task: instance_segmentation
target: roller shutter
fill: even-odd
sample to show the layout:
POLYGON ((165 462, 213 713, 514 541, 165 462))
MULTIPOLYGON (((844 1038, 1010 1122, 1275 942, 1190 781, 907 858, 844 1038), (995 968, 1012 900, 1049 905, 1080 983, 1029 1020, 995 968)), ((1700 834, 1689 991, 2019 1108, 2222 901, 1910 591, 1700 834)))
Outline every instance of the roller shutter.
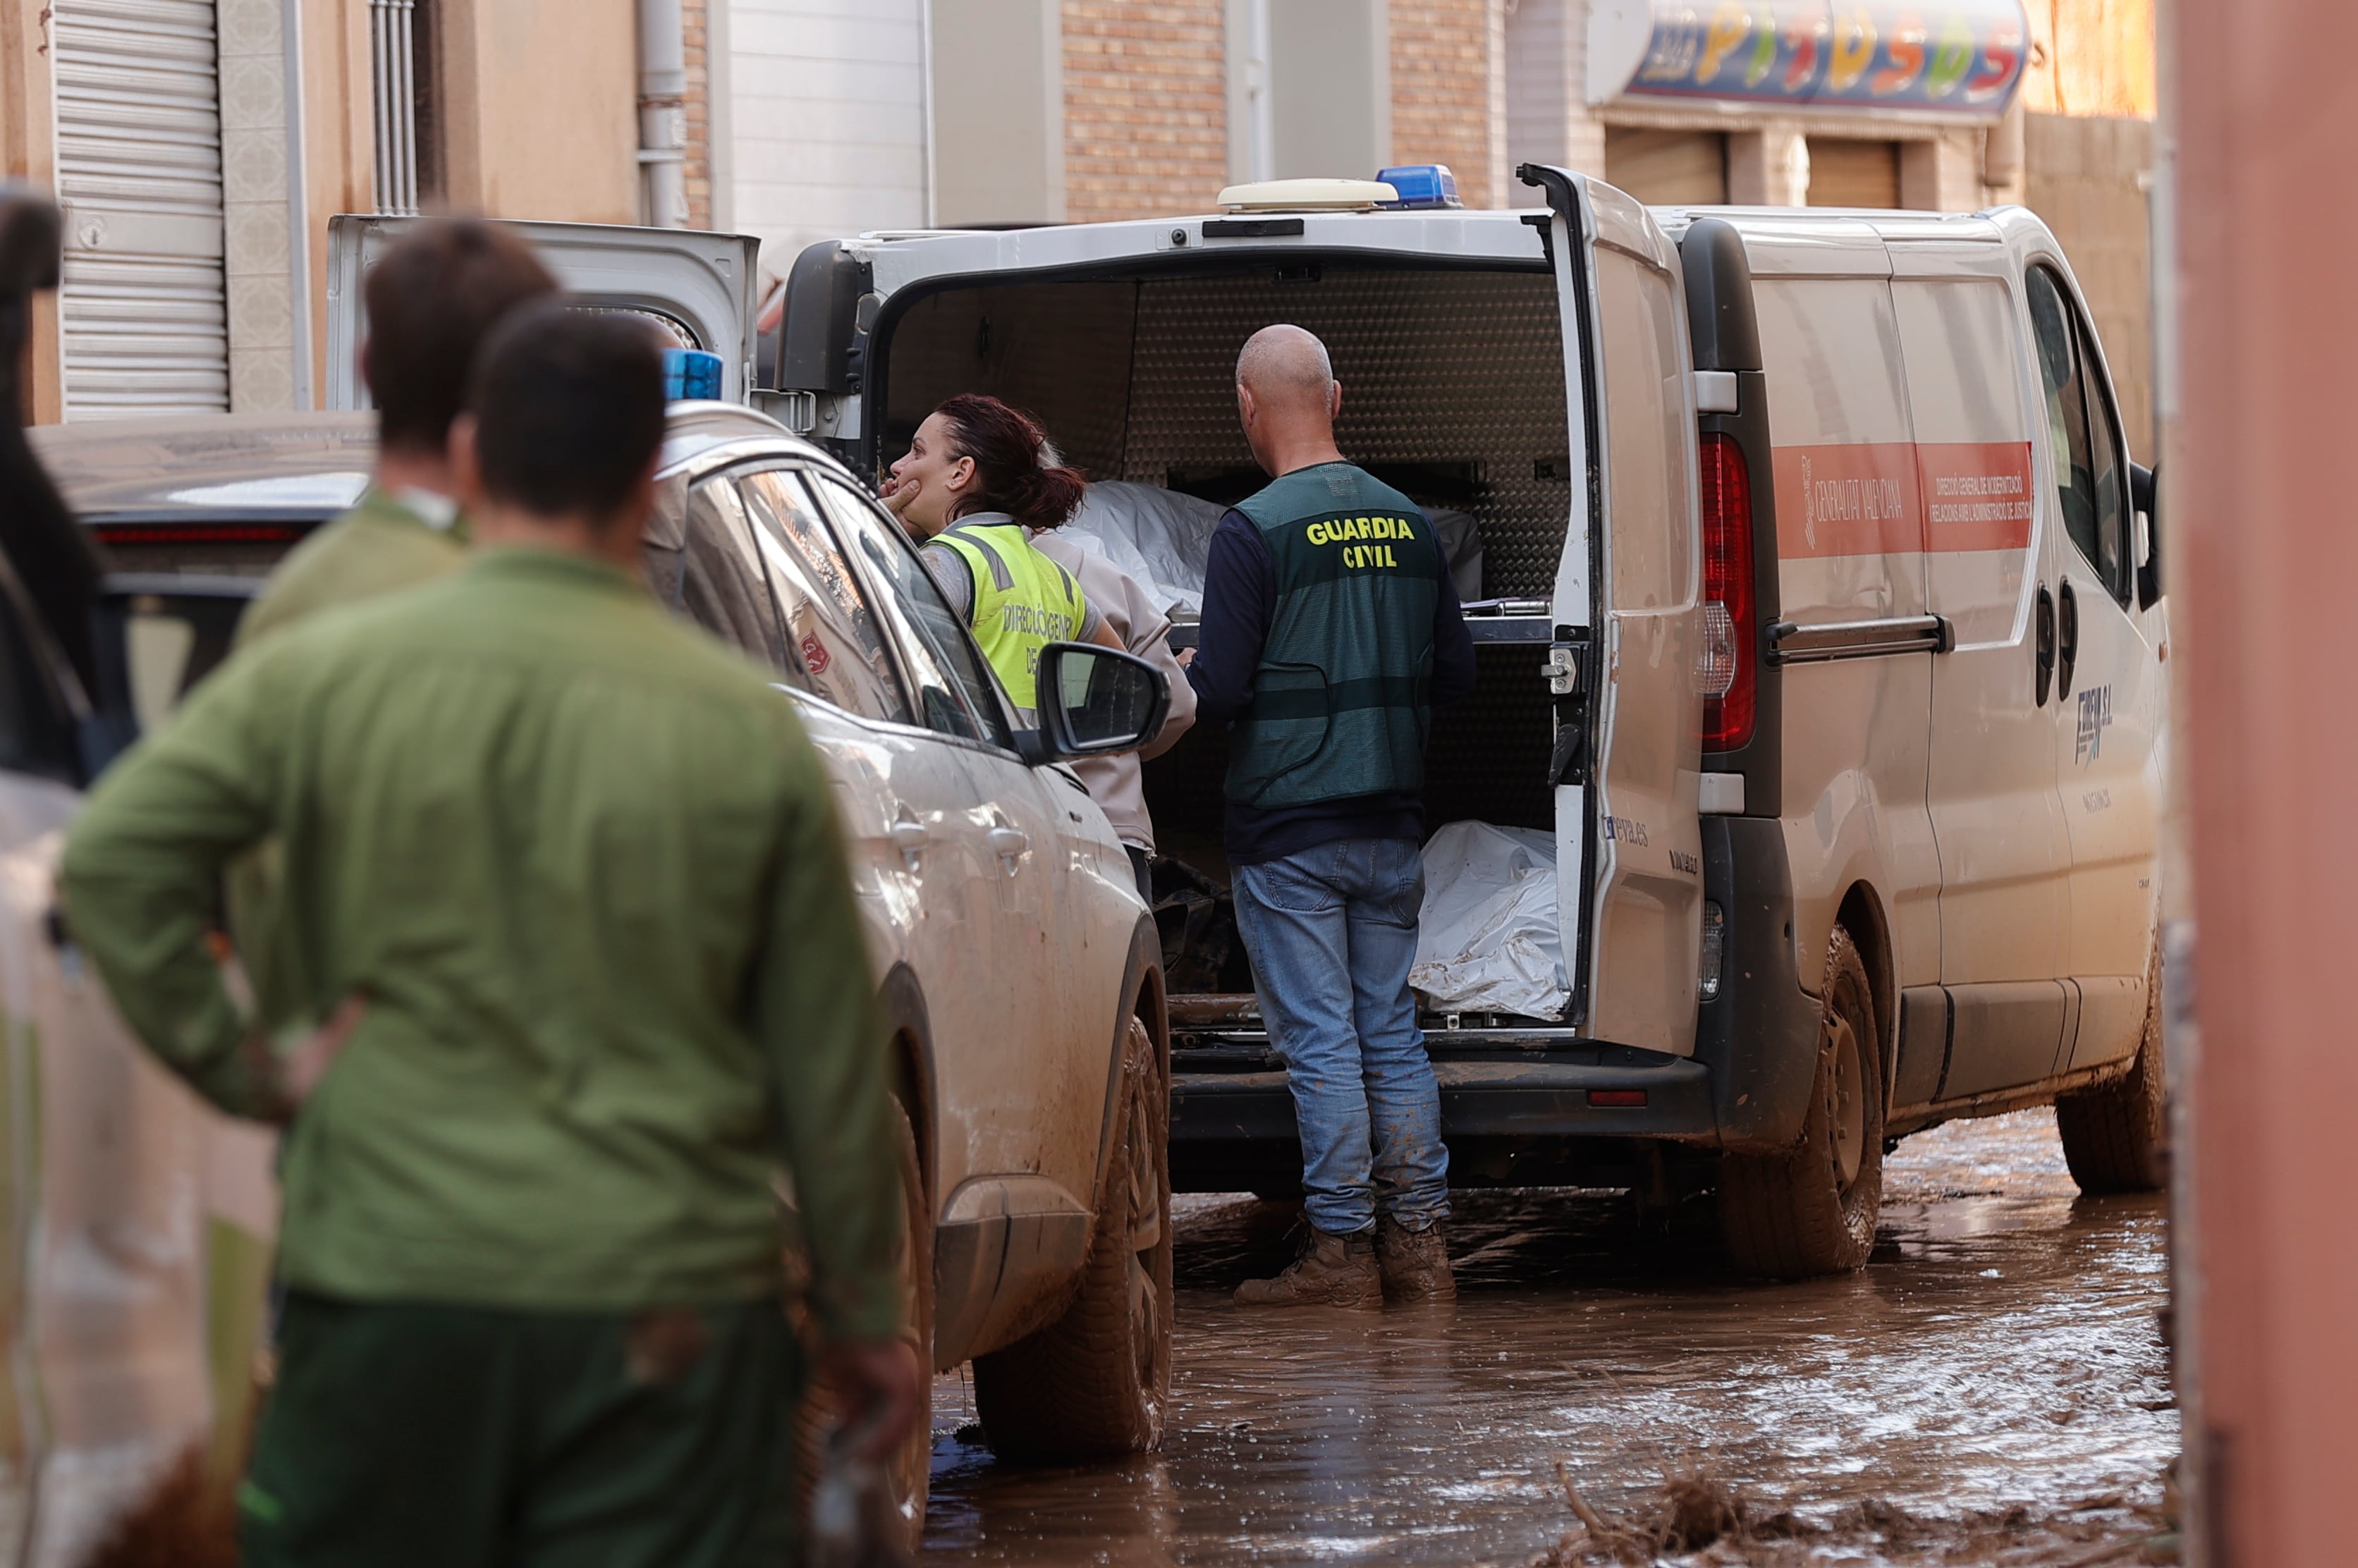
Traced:
POLYGON ((1726 139, 1721 133, 1669 131, 1624 126, 1606 127, 1606 178, 1608 183, 1650 205, 1716 205, 1727 202, 1726 139))
POLYGON ((227 410, 229 404, 222 168, 213 0, 55 0, 55 87, 59 187, 69 217, 61 294, 64 403, 68 419, 227 410))
POLYGON ((1896 142, 1812 137, 1808 141, 1811 169, 1807 200, 1810 206, 1849 208, 1888 209, 1900 206, 1900 149, 1896 142))

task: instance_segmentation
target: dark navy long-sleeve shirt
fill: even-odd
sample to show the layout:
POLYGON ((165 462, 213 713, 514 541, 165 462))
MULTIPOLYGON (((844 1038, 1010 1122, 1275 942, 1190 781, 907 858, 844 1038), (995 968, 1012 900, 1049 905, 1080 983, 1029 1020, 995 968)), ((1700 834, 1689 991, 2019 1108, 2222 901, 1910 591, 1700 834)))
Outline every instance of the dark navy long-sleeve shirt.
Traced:
MULTIPOLYGON (((1199 721, 1227 726, 1241 715, 1253 699, 1253 681, 1271 626, 1275 597, 1273 559, 1258 528, 1242 512, 1232 508, 1222 517, 1210 543, 1197 651, 1186 672, 1198 697, 1199 721)), ((1338 839, 1368 838, 1422 840, 1422 803, 1420 794, 1402 790, 1264 810, 1231 801, 1226 806, 1225 849, 1232 864, 1262 862, 1338 839)), ((1429 697, 1435 708, 1457 701, 1473 691, 1476 675, 1475 654, 1453 579, 1445 568, 1440 576, 1433 629, 1433 665, 1429 697)))

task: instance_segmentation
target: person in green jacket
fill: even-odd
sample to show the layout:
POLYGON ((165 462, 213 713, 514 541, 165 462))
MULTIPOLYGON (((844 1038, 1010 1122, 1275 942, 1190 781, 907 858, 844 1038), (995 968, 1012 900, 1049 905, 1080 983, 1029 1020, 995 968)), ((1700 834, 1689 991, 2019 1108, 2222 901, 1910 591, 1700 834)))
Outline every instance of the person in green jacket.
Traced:
MULTIPOLYGON (((279 564, 240 621, 235 641, 239 648, 326 609, 406 589, 456 570, 466 560, 467 524, 460 510, 448 442, 479 348, 491 330, 517 306, 555 294, 557 282, 526 244, 509 232, 475 219, 432 219, 418 223, 386 249, 363 282, 369 324, 358 367, 376 406, 379 448, 370 484, 352 509, 313 532, 279 564)), ((231 930, 263 1015, 277 1027, 297 1022, 305 980, 293 968, 307 938, 285 925, 275 846, 264 844, 232 869, 225 882, 231 930)))
POLYGON ((454 570, 464 561, 468 530, 460 510, 448 442, 478 351, 488 334, 516 307, 557 292, 554 278, 521 238, 478 218, 422 221, 389 246, 364 279, 369 330, 357 357, 377 414, 378 450, 369 486, 352 509, 313 532, 279 564, 240 622, 239 646, 324 608, 404 589, 454 570))
POLYGON ((881 1456, 908 1433, 920 1372, 902 1340, 900 1147, 870 961, 822 762, 766 674, 665 612, 636 575, 665 416, 658 347, 642 323, 542 303, 515 313, 488 342, 452 446, 480 550, 460 572, 273 633, 229 662, 101 781, 65 847, 61 885, 70 925, 146 1048, 222 1109, 287 1122, 279 1271, 287 1291, 276 1378, 239 1506, 246 1565, 766 1564, 792 1559, 792 1411, 802 1372, 784 1303, 775 1173, 791 1173, 811 1268, 810 1303, 851 1422, 881 1456), (274 1043, 238 1008, 207 945, 215 880, 228 860, 269 835, 277 838, 318 1031, 274 1043))

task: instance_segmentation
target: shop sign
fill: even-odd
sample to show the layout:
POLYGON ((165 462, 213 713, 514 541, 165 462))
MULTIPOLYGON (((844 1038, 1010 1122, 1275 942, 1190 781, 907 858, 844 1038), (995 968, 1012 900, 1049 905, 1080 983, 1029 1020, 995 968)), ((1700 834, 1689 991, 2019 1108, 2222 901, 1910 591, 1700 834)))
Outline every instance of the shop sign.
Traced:
POLYGON ((1698 99, 1820 109, 1878 108, 1993 117, 2003 113, 2025 69, 2029 32, 2020 0, 1601 0, 1592 16, 1592 59, 1619 79, 1618 92, 1632 98, 1698 99), (1634 63, 1633 74, 1621 75, 1621 63, 1634 63))

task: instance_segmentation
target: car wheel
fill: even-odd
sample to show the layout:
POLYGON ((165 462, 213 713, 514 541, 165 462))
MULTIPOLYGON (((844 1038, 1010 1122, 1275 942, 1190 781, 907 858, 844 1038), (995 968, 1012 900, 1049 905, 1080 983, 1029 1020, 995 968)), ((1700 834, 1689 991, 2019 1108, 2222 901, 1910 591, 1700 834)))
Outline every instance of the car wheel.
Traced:
POLYGON ((1809 1108, 1800 1143, 1789 1152, 1768 1156, 1728 1155, 1722 1162, 1717 1200, 1723 1237, 1731 1262, 1743 1272, 1795 1279, 1855 1270, 1866 1262, 1874 1240, 1880 1199, 1884 1119, 1877 1013, 1866 968, 1846 931, 1838 925, 1832 935, 1823 984, 1818 1052, 1809 1108))
POLYGON ((1163 1058, 1144 1022, 1132 1020, 1126 1041, 1120 1098, 1092 1242, 1076 1298, 1060 1320, 1008 1347, 975 1359, 973 1383, 978 1415, 995 1454, 1009 1459, 1076 1461, 1148 1452, 1160 1445, 1169 1392, 1174 1291, 1168 1151, 1169 1092, 1163 1058))
MULTIPOLYGON (((892 1108, 904 1211, 903 1242, 897 1260, 903 1307, 902 1336, 920 1368, 918 1406, 911 1433, 891 1458, 887 1470, 892 1500, 906 1528, 903 1542, 912 1556, 919 1550, 925 1526, 932 1454, 931 1400, 933 1379, 934 1294, 931 1209, 911 1119, 897 1099, 892 1108)), ((839 1423, 840 1400, 824 1377, 814 1378, 797 1416, 795 1493, 800 1503, 798 1517, 808 1518, 808 1498, 823 1466, 827 1436, 839 1423)))
POLYGON ((2135 1065, 2127 1076, 2093 1090, 2061 1096, 2056 1102, 2057 1125, 2069 1168, 2083 1195, 2159 1191, 2167 1183, 2169 1151, 2167 1089, 2161 1027, 2161 971, 2158 946, 2149 966, 2148 1004, 2135 1065))

